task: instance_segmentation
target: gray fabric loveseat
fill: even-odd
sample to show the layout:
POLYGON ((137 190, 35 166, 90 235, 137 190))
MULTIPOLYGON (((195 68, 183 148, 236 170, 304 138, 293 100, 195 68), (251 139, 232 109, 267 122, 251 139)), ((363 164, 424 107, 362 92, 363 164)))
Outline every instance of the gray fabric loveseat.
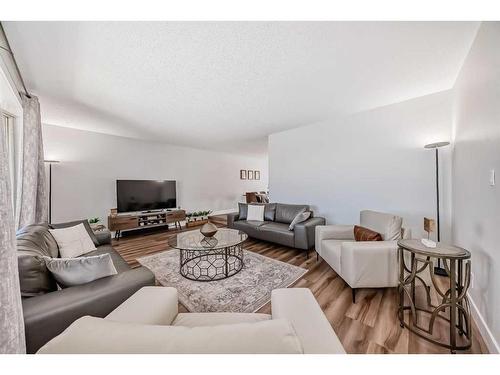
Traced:
POLYGON ((88 315, 99 317, 104 317, 142 287, 155 285, 154 275, 145 267, 131 269, 122 257, 111 247, 111 237, 109 231, 94 234, 85 220, 75 222, 53 225, 54 228, 69 227, 83 222, 88 232, 97 249, 83 256, 89 256, 109 253, 118 273, 112 276, 101 278, 85 284, 59 289, 52 275, 48 270, 42 257, 46 256, 54 258, 60 256, 57 243, 50 233, 48 224, 31 224, 17 231, 17 243, 19 272, 25 328, 27 353, 35 353, 40 347, 63 331, 78 318, 88 315))
POLYGON ((313 217, 313 214, 308 205, 300 205, 276 203, 271 203, 265 204, 264 215, 264 221, 252 221, 246 220, 247 204, 240 203, 239 212, 231 213, 227 215, 227 224, 229 228, 238 229, 244 232, 250 237, 267 241, 306 251, 306 257, 308 254, 308 250, 315 246, 315 227, 318 225, 325 225, 325 219, 321 217, 313 217), (293 230, 288 229, 291 223, 297 215, 305 210, 311 212, 310 218, 294 226, 293 230))

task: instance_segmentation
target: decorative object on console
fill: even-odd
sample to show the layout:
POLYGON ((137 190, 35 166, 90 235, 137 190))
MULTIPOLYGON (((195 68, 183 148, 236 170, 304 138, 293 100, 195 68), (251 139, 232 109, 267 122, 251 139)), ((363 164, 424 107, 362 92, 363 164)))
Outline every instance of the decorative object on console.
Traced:
POLYGON ((436 220, 432 219, 424 217, 424 231, 428 232, 426 233, 428 234, 427 239, 430 239, 430 233, 434 232, 436 230, 435 221, 436 220))
POLYGON ((110 216, 112 217, 116 217, 118 212, 117 208, 112 208, 110 211, 110 216))
POLYGON ((208 219, 209 214, 213 211, 210 210, 205 210, 207 211, 197 211, 189 213, 186 214, 186 227, 191 227, 203 225, 209 222, 208 219))
MULTIPOLYGON (((440 242, 440 203, 439 180, 439 148, 442 147, 447 146, 451 143, 447 141, 442 141, 444 142, 439 142, 428 144, 423 147, 426 149, 435 149, 435 165, 436 197, 436 202, 437 224, 437 242, 440 242)), ((442 259, 438 258, 438 265, 434 268, 434 272, 439 275, 443 276, 447 276, 446 270, 441 267, 441 260, 442 259)))
POLYGON ((361 226, 355 225, 353 230, 355 239, 357 241, 382 241, 382 237, 379 233, 367 228, 361 226))
POLYGON ((206 223, 201 227, 200 232, 206 237, 212 237, 217 233, 218 229, 214 224, 207 222, 209 223, 206 223))
POLYGON ((88 221, 92 230, 95 232, 103 230, 107 228, 102 224, 99 224, 100 220, 100 218, 99 217, 96 217, 88 219, 88 221))
POLYGON ((95 245, 84 226, 83 223, 75 226, 57 229, 49 229, 50 234, 54 237, 57 243, 61 257, 64 258, 74 258, 92 251, 96 250, 95 245))
POLYGON ((242 169, 241 171, 240 169, 240 179, 242 180, 246 180, 247 178, 247 170, 242 169))
POLYGON ((84 257, 68 258, 53 258, 45 256, 43 258, 47 268, 55 278, 59 286, 63 288, 80 285, 105 277, 118 274, 109 253, 105 254, 84 257))
POLYGON ((49 189, 48 196, 49 194, 48 211, 48 221, 49 225, 51 223, 52 207, 52 165, 61 162, 57 160, 44 160, 44 164, 45 163, 49 164, 49 189))

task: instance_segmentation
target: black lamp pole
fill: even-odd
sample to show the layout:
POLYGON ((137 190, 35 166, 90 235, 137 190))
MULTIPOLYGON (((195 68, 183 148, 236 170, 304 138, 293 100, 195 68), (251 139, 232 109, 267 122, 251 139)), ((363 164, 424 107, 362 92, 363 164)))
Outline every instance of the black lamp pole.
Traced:
POLYGON ((49 193, 48 212, 48 221, 49 225, 51 222, 51 218, 52 208, 51 209, 52 203, 52 164, 57 163, 59 163, 59 161, 55 160, 44 160, 44 162, 49 164, 49 193))
MULTIPOLYGON (((435 149, 435 166, 436 176, 435 174, 436 182, 436 202, 437 208, 436 206, 437 220, 437 242, 440 242, 440 204, 439 181, 439 148, 446 146, 450 144, 449 142, 438 142, 434 143, 425 145, 425 149, 435 149)), ((438 275, 447 276, 447 273, 445 269, 441 267, 440 259, 438 259, 438 265, 434 269, 434 273, 438 275)))

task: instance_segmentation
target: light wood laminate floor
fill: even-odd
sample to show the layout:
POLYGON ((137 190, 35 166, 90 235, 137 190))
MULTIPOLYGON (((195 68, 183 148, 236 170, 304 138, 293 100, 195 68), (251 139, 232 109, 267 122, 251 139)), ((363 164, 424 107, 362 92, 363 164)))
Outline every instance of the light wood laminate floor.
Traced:
MULTIPOLYGON (((292 286, 295 287, 305 287, 311 290, 348 353, 450 353, 445 349, 430 343, 405 329, 401 329, 397 316, 398 297, 396 288, 378 289, 358 289, 356 297, 356 304, 352 304, 351 289, 323 260, 317 261, 315 252, 311 251, 308 259, 305 258, 304 252, 292 249, 287 247, 253 239, 249 239, 244 245, 244 249, 285 262, 308 269, 307 273, 292 286)), ((167 242, 170 237, 175 235, 180 231, 172 230, 149 233, 139 233, 123 237, 118 240, 113 240, 113 246, 132 267, 138 267, 137 258, 169 249, 167 242)), ((466 353, 487 353, 488 351, 476 327, 473 323, 473 345, 466 353)), ((437 326, 439 336, 446 337, 448 333, 445 324, 437 326)), ((210 219, 219 226, 225 226, 224 216, 210 219)), ((270 303, 259 309, 259 312, 270 313, 270 303)), ((180 304, 180 311, 187 311, 180 304)))

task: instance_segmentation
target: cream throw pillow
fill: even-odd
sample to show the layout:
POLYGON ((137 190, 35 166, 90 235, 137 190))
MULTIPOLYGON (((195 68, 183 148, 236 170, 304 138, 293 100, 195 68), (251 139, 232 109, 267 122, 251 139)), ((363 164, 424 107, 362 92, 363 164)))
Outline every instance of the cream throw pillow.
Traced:
POLYGON ((245 220, 252 221, 264 221, 264 214, 265 206, 263 205, 253 205, 249 204, 248 207, 247 215, 247 219, 245 220))
POLYGON ((97 250, 93 242, 83 224, 80 224, 75 226, 66 228, 56 229, 48 229, 58 244, 59 250, 59 256, 62 258, 74 258, 92 251, 97 250))

